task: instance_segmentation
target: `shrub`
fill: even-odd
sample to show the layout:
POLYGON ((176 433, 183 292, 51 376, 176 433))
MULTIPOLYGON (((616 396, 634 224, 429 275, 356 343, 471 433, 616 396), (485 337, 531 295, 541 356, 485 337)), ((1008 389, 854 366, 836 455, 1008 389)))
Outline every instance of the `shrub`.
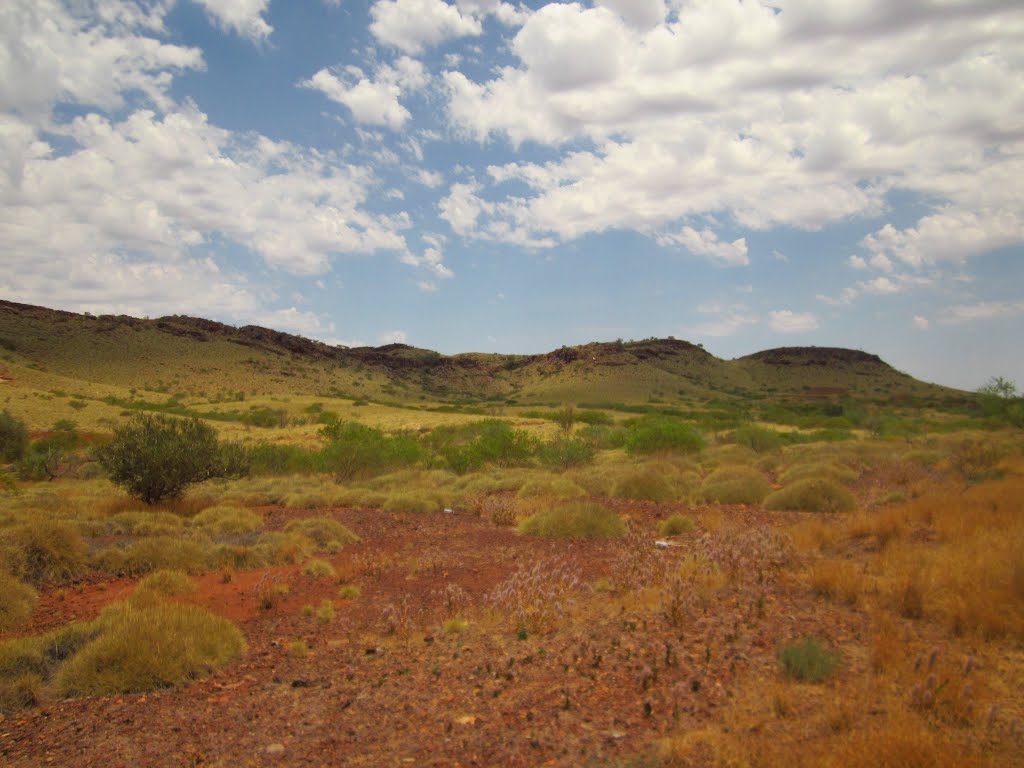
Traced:
POLYGON ((56 688, 63 695, 100 695, 145 691, 182 684, 220 668, 245 651, 245 641, 240 631, 227 620, 194 606, 161 603, 140 607, 125 602, 106 608, 96 621, 101 633, 61 666, 55 677, 56 688))
POLYGON ((316 615, 318 620, 323 623, 328 623, 335 618, 335 608, 333 603, 330 599, 324 598, 316 609, 316 615))
POLYGON ((15 628, 30 616, 38 598, 36 591, 30 586, 20 581, 12 575, 0 571, 0 632, 15 628))
POLYGON ((827 512, 847 512, 855 510, 857 505, 856 500, 851 492, 836 482, 826 479, 805 479, 796 481, 768 495, 764 500, 764 508, 771 510, 785 510, 827 512))
POLYGON ((336 571, 330 562, 318 558, 314 558, 307 563, 303 569, 305 574, 314 578, 332 578, 336 576, 336 571))
POLYGON ((458 427, 447 427, 435 429, 428 438, 428 443, 435 447, 453 471, 463 474, 489 464, 505 467, 523 465, 529 461, 535 450, 535 442, 525 431, 513 429, 506 421, 498 419, 487 419, 458 427))
POLYGON ((677 491, 664 473, 651 468, 643 468, 632 472, 619 479, 612 487, 611 496, 618 498, 652 501, 662 503, 674 501, 679 497, 677 491))
POLYGON ((746 447, 758 453, 762 453, 780 450, 784 443, 784 439, 777 431, 752 425, 737 428, 732 435, 732 442, 746 447))
POLYGON ((61 521, 37 520, 30 523, 18 525, 0 532, 0 557, 7 561, 9 570, 20 579, 35 585, 46 583, 64 583, 79 577, 87 569, 87 547, 78 530, 73 524, 61 521))
POLYGON ((799 642, 791 644, 783 644, 778 651, 779 660, 786 675, 800 681, 816 683, 821 682, 832 674, 838 666, 839 658, 836 653, 825 648, 820 641, 814 638, 806 638, 799 642))
POLYGON ((111 480, 149 505, 164 499, 179 497, 189 485, 214 477, 244 474, 244 467, 239 465, 238 456, 227 456, 212 427, 194 418, 186 420, 161 415, 137 414, 126 424, 116 429, 112 440, 98 450, 97 457, 110 476, 111 480))
POLYGON ((436 512, 442 507, 436 499, 408 493, 398 493, 388 496, 382 507, 383 511, 397 513, 410 513, 414 514, 436 512))
POLYGON ((694 523, 689 517, 679 514, 674 514, 658 523, 658 531, 664 536, 672 536, 694 531, 694 523))
POLYGON ((302 534, 312 540, 320 549, 337 549, 346 544, 359 542, 361 538, 345 526, 333 519, 325 517, 311 517, 290 521, 285 527, 285 532, 302 534))
POLYGON ((699 452, 705 445, 703 437, 690 426, 674 418, 662 416, 646 416, 627 425, 624 442, 624 449, 631 454, 647 454, 659 452, 669 452, 692 453, 699 452))
POLYGON ((577 502, 546 509, 529 516, 519 524, 518 529, 521 533, 549 538, 574 538, 601 539, 622 536, 626 531, 625 524, 615 511, 599 504, 582 502, 577 502))
POLYGON ((586 495, 586 491, 574 482, 566 478, 554 476, 536 478, 529 480, 521 486, 517 493, 517 497, 521 499, 536 497, 552 497, 564 500, 578 498, 586 495))
POLYGON ((338 591, 338 595, 341 599, 350 600, 358 598, 361 594, 361 589, 358 585, 346 584, 339 587, 338 591))
POLYGON ((788 484, 797 480, 808 479, 827 479, 839 484, 858 479, 858 473, 850 468, 829 462, 812 462, 803 464, 797 464, 790 467, 781 474, 779 479, 784 484, 788 484))
POLYGON ((184 522, 181 517, 169 512, 161 512, 125 511, 117 514, 107 520, 105 526, 108 533, 119 535, 125 535, 142 536, 179 535, 184 527, 184 522))
POLYGON ((772 489, 768 481, 757 469, 741 466, 728 466, 715 470, 705 480, 702 486, 701 493, 705 500, 728 504, 755 504, 761 502, 772 489))
POLYGON ((164 597, 185 594, 195 591, 195 584, 186 572, 175 570, 162 569, 153 572, 140 580, 133 592, 132 599, 142 596, 164 597))
POLYGON ((217 536, 239 536, 259 530, 263 524, 262 518, 257 514, 249 510, 236 507, 215 506, 206 509, 199 513, 192 521, 192 525, 201 528, 210 535, 217 536))
POLYGON ((23 457, 28 447, 29 441, 27 430, 23 422, 11 415, 8 411, 4 410, 0 415, 0 462, 15 462, 23 457))
POLYGON ((253 475, 282 475, 305 474, 326 471, 325 463, 321 452, 308 450, 296 445, 263 443, 261 442, 249 448, 250 470, 253 475))
POLYGON ((203 573, 212 563, 212 555, 207 546, 195 541, 164 536, 143 538, 123 548, 112 547, 97 553, 93 559, 94 566, 106 572, 131 576, 140 575, 163 569, 183 571, 195 575, 203 573))
POLYGON ((538 446, 537 455, 542 464, 546 466, 567 469, 573 467, 585 465, 593 462, 595 455, 595 449, 588 441, 580 437, 572 438, 563 437, 554 440, 542 443, 538 446))
POLYGON ((377 429, 355 422, 338 421, 324 426, 320 434, 329 441, 322 452, 325 467, 342 480, 358 477, 367 477, 413 465, 425 457, 425 452, 413 436, 404 434, 390 436, 377 429))

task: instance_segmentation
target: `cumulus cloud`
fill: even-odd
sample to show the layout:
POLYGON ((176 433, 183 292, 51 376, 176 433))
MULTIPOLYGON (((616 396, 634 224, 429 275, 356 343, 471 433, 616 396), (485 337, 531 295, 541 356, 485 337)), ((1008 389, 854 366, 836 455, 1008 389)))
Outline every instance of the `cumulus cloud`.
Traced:
POLYGON ((817 318, 811 313, 800 313, 789 310, 774 310, 769 312, 769 324, 772 330, 779 333, 804 333, 818 328, 817 318))
POLYGON ((721 305, 714 303, 699 305, 696 310, 702 314, 713 315, 713 317, 700 323, 687 327, 684 331, 684 335, 697 339, 708 337, 724 337, 734 335, 744 327, 757 324, 760 320, 759 316, 744 304, 721 305))
POLYGON ((411 117, 409 110, 399 102, 399 97, 424 87, 429 78, 422 63, 403 55, 392 65, 380 65, 372 77, 368 77, 360 68, 352 66, 339 71, 321 69, 310 78, 300 83, 301 87, 318 90, 330 99, 347 107, 356 121, 363 124, 385 126, 394 130, 400 129, 411 117))
POLYGON ((458 69, 444 73, 448 118, 453 129, 477 141, 504 139, 515 147, 531 142, 551 148, 585 147, 542 162, 522 162, 491 169, 490 189, 477 188, 464 211, 479 210, 474 228, 463 223, 463 233, 517 242, 564 241, 610 229, 630 229, 656 236, 688 221, 724 219, 751 231, 787 227, 816 230, 838 221, 884 215, 891 191, 916 193, 937 207, 913 226, 900 229, 890 225, 864 239, 862 262, 884 270, 894 266, 958 261, 1022 240, 1022 149, 1017 137, 1024 100, 1019 84, 1021 11, 1003 3, 968 5, 928 0, 912 3, 822 3, 788 0, 774 4, 697 1, 667 5, 658 1, 599 0, 594 8, 580 3, 548 3, 529 16, 511 42, 517 61, 476 82, 458 69), (501 185, 510 179, 527 185, 528 195, 501 199, 501 185))
POLYGON ((922 330, 928 330, 930 326, 930 322, 926 317, 919 315, 915 315, 912 320, 912 324, 915 329, 922 330))
POLYGON ((451 39, 482 34, 482 26, 479 20, 471 14, 463 14, 459 8, 441 0, 377 0, 371 8, 372 23, 369 30, 381 43, 397 48, 408 54, 417 54, 428 47, 432 47, 451 39))
POLYGON ((729 243, 720 241, 717 235, 709 229, 698 231, 689 226, 685 226, 677 233, 659 236, 657 242, 662 246, 675 245, 681 245, 694 254, 707 257, 726 266, 743 266, 749 264, 747 244, 745 238, 740 238, 729 243))
POLYGON ((1024 314, 1024 301, 982 301, 974 303, 956 305, 944 311, 941 321, 946 324, 961 324, 974 321, 1013 317, 1024 314))
POLYGON ((254 42, 266 41, 274 29, 262 18, 271 0, 194 0, 204 8, 209 16, 218 26, 226 31, 233 32, 254 42))

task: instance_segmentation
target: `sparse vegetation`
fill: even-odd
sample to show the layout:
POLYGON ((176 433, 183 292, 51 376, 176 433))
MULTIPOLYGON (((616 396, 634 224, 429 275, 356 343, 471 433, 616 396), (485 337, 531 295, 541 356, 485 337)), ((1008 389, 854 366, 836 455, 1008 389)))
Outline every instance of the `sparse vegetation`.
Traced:
POLYGON ((849 512, 855 510, 857 506, 856 500, 852 493, 834 481, 826 479, 799 479, 764 498, 764 508, 772 510, 789 510, 823 512, 849 512))
POLYGON ((785 674, 801 682, 819 683, 833 674, 838 666, 839 659, 836 653, 828 649, 817 638, 806 638, 795 643, 783 644, 779 649, 779 660, 785 674))
POLYGON ((616 512, 602 505, 588 502, 577 502, 564 504, 544 509, 524 519, 519 525, 519 531, 524 534, 552 538, 577 538, 600 539, 617 537, 625 534, 626 530, 625 525, 616 512))
POLYGON ((705 500, 728 504, 752 504, 759 503, 771 492, 771 486, 763 474, 755 468, 743 466, 726 466, 713 471, 704 481, 701 488, 701 494, 705 500))

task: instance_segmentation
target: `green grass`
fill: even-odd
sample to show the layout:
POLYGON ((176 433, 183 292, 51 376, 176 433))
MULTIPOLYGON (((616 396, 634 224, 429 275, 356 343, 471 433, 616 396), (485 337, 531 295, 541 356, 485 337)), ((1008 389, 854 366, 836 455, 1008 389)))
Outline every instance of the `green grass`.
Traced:
POLYGON ((838 654, 824 647, 820 641, 814 638, 806 638, 799 642, 780 646, 778 653, 779 660, 783 670, 787 676, 802 682, 819 683, 833 674, 839 664, 839 658, 838 654))
POLYGON ((599 504, 584 502, 575 502, 545 509, 531 515, 520 522, 518 529, 521 534, 550 538, 606 539, 624 535, 626 531, 625 524, 615 511, 599 504))

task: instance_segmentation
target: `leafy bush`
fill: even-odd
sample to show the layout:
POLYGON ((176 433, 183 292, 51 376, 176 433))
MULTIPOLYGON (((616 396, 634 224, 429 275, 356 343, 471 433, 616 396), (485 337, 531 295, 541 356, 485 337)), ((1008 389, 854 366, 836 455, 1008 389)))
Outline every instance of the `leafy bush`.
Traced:
POLYGON ((662 503, 674 501, 678 498, 678 492, 665 474, 652 468, 643 468, 629 473, 616 481, 611 490, 611 496, 618 498, 652 501, 662 503))
POLYGON ((407 434, 387 435, 380 430, 356 422, 340 421, 323 426, 320 434, 329 441, 322 452, 325 467, 341 480, 378 475, 393 470, 414 465, 425 457, 425 452, 415 438, 407 434))
POLYGON ((535 442, 525 431, 513 429, 506 421, 498 419, 488 419, 466 425, 435 429, 427 440, 436 447, 451 469, 460 474, 479 469, 487 463, 502 467, 520 466, 529 462, 535 451, 535 442))
POLYGON ((194 418, 188 420, 159 415, 137 414, 127 424, 116 429, 112 440, 98 450, 97 457, 110 476, 111 480, 149 505, 164 499, 179 497, 189 485, 211 478, 245 474, 236 451, 226 451, 218 442, 215 430, 210 426, 194 418))
POLYGON ((737 428, 732 435, 732 442, 749 448, 758 453, 762 453, 774 451, 781 449, 784 443, 784 439, 777 431, 752 425, 737 428))
POLYGON ((727 466, 714 471, 705 480, 701 489, 701 494, 705 500, 728 504, 755 504, 760 502, 771 492, 771 486, 763 474, 754 468, 742 466, 727 466))
POLYGON ((0 462, 15 462, 23 457, 29 445, 29 439, 27 430, 23 422, 11 415, 8 411, 4 410, 0 415, 0 462))
POLYGON ((549 538, 572 538, 601 539, 621 536, 626 533, 626 525, 615 511, 596 503, 577 502, 545 509, 530 516, 519 524, 518 529, 521 533, 549 538))
POLYGON ((295 445, 265 443, 261 442, 249 448, 250 472, 254 475, 283 475, 308 474, 327 471, 323 454, 319 451, 311 451, 295 445))
POLYGON ((641 418, 627 425, 624 442, 625 451, 630 454, 647 454, 659 452, 669 452, 692 453, 698 452, 706 445, 703 437, 690 426, 674 418, 654 415, 641 418))
POLYGON ((253 532, 260 529, 263 525, 263 519, 257 514, 249 510, 236 507, 216 506, 205 509, 193 518, 192 525, 201 528, 207 533, 213 536, 237 536, 253 532))
POLYGON ((694 531, 694 523, 689 517, 679 514, 674 514, 658 523, 658 531, 664 536, 672 536, 694 531))
POLYGON ((312 540, 320 549, 338 549, 343 545, 360 541, 360 537, 345 526, 333 519, 325 517, 311 517, 290 521, 285 527, 285 532, 302 534, 312 540))
POLYGON ((16 627, 29 617, 36 604, 38 596, 35 590, 12 575, 0 571, 0 632, 6 631, 16 627))
POLYGON ((585 465, 593 462, 595 455, 595 449, 588 441, 580 437, 572 438, 562 438, 542 443, 537 447, 537 455, 542 464, 546 466, 567 469, 573 467, 585 465))
POLYGON ((771 510, 785 510, 827 512, 847 512, 855 510, 857 505, 856 500, 851 492, 834 481, 826 479, 805 479, 796 481, 768 495, 764 500, 764 508, 771 510))
POLYGON ((87 547, 78 530, 73 524, 61 521, 37 520, 12 527, 0 532, 0 560, 6 561, 8 569, 21 580, 37 585, 48 583, 65 583, 82 575, 87 567, 87 547))
POLYGON ((227 620, 194 606, 159 603, 140 607, 128 602, 113 605, 104 610, 96 622, 100 634, 63 664, 55 675, 56 688, 63 695, 102 695, 145 691, 182 684, 222 667, 244 652, 246 645, 241 632, 227 620))
POLYGON ((825 648, 820 641, 814 638, 806 638, 800 642, 791 644, 783 644, 778 651, 779 660, 786 675, 800 681, 816 683, 821 682, 832 674, 839 664, 839 658, 836 653, 825 648))

